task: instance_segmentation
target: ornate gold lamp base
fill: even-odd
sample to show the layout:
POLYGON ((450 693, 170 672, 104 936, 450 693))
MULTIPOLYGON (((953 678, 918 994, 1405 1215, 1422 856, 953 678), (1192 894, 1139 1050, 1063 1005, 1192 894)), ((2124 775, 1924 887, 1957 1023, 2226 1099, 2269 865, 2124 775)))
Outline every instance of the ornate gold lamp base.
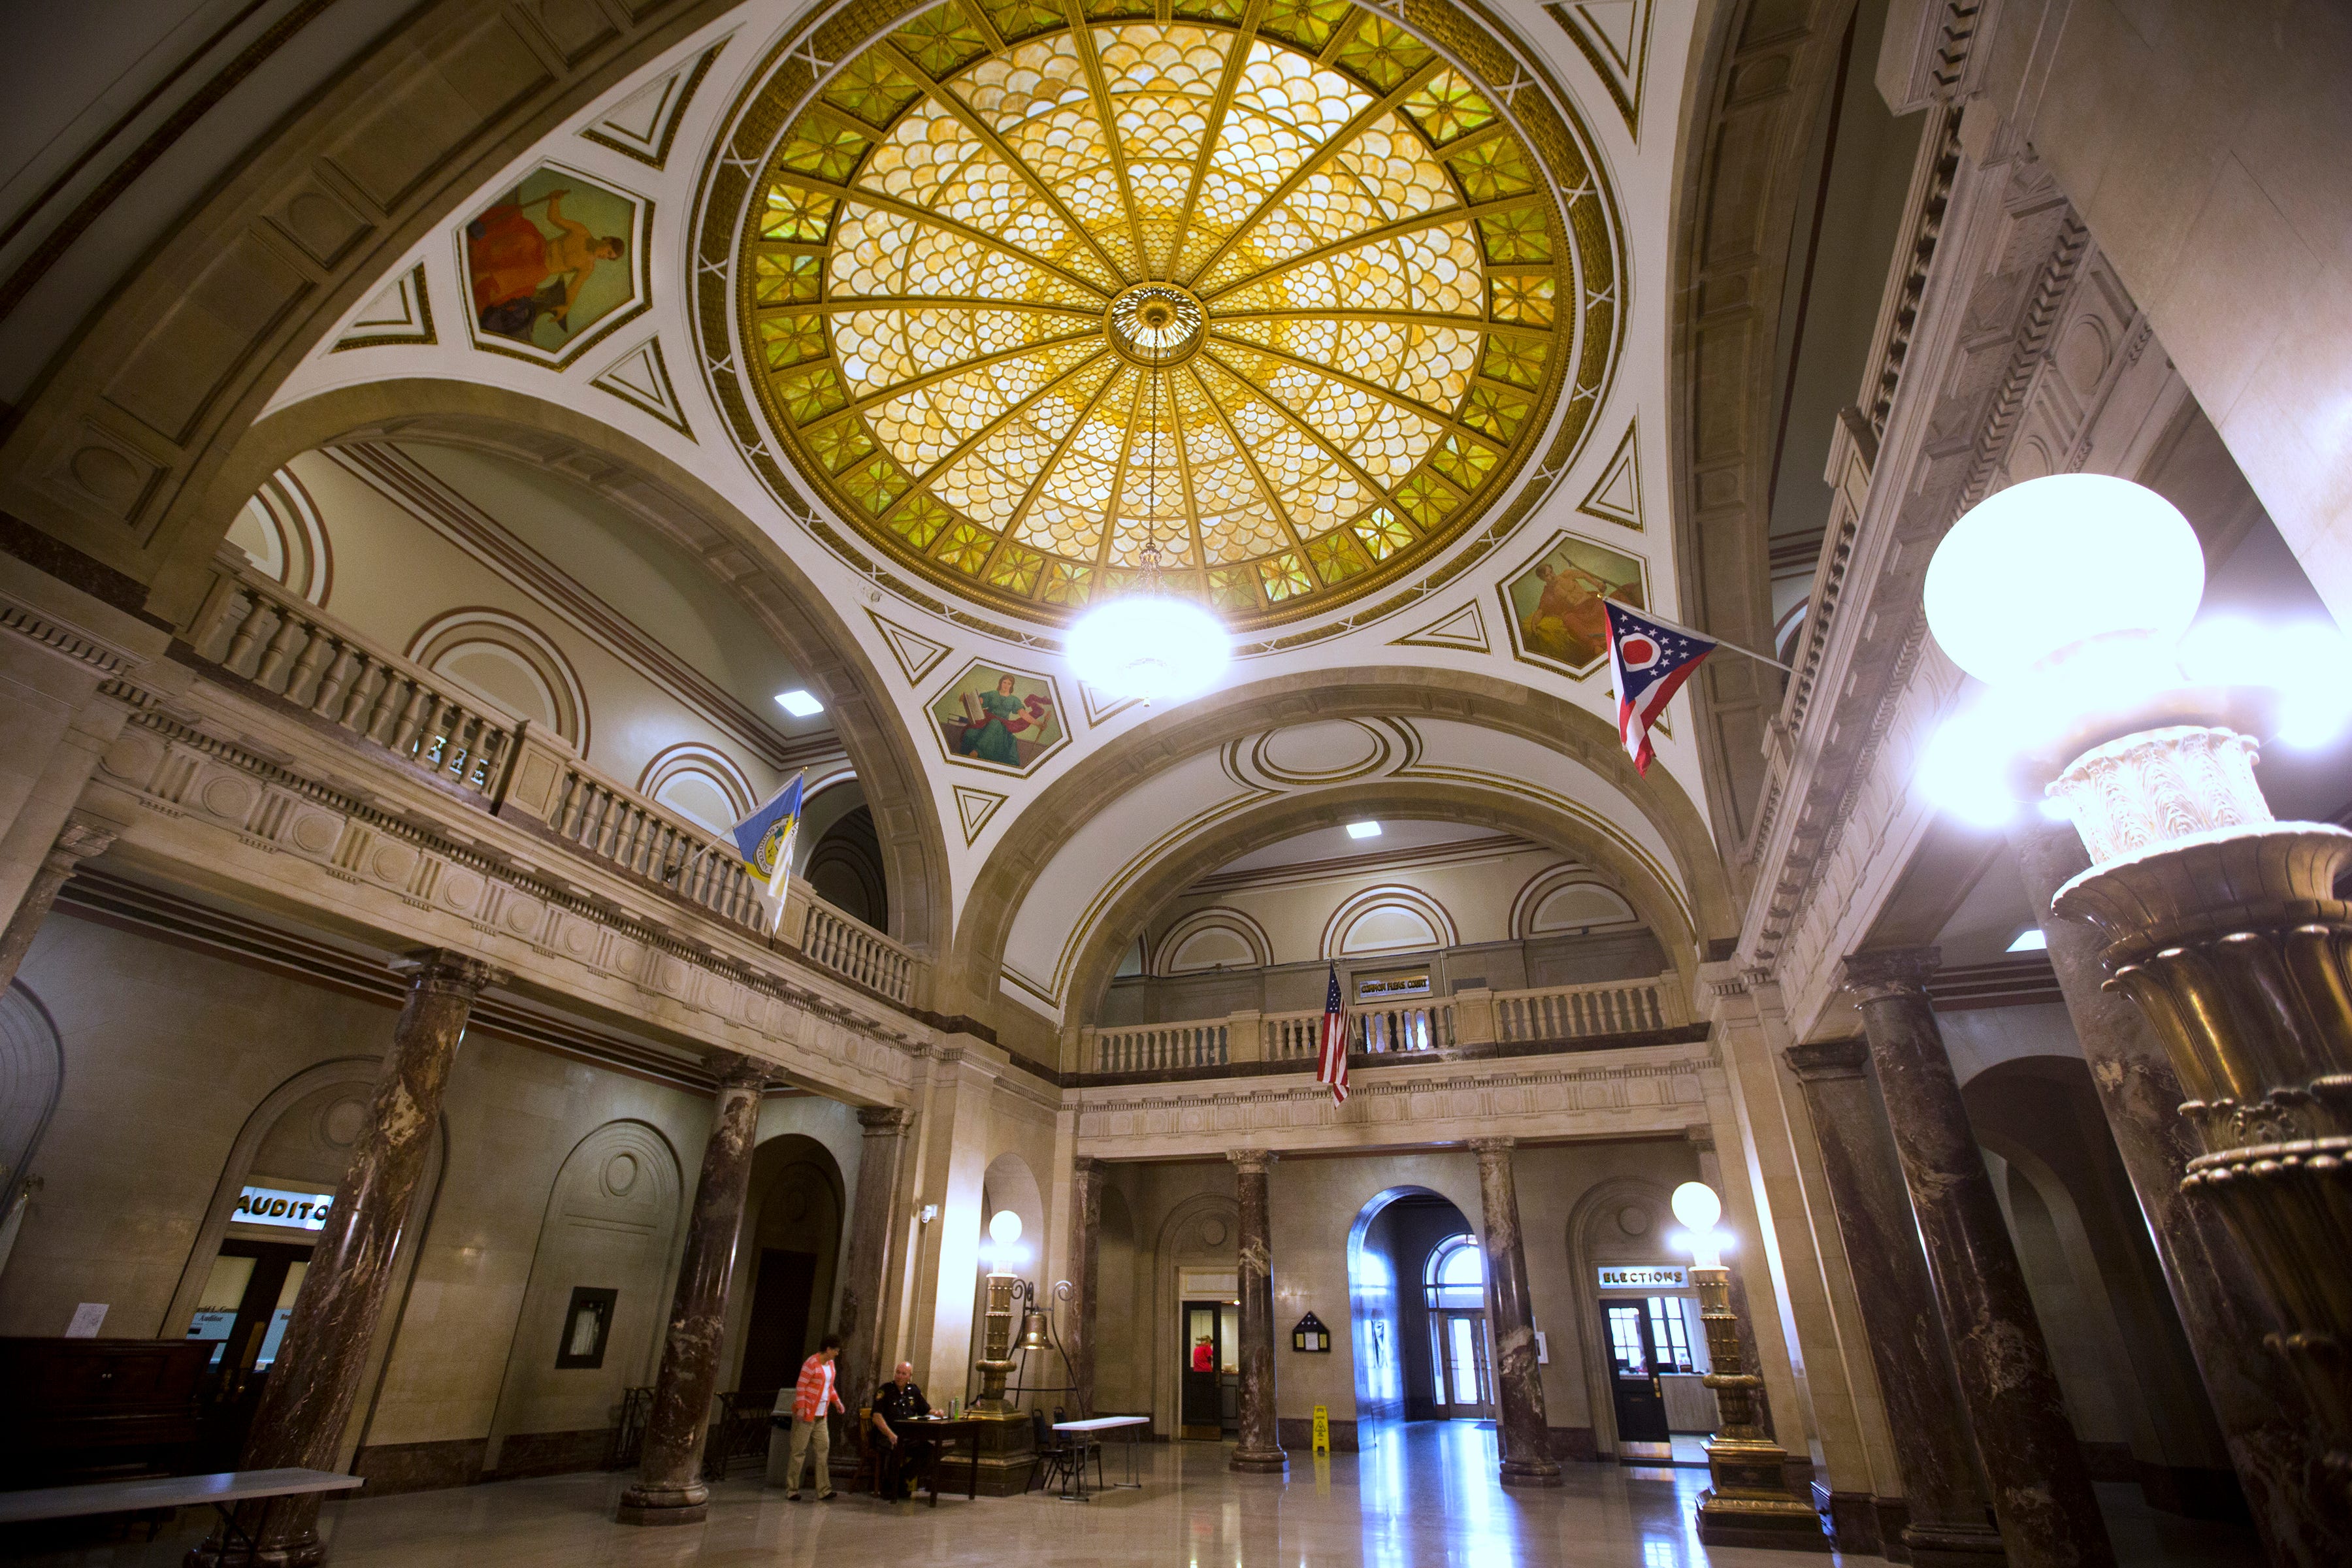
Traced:
POLYGON ((2264 1343, 2292 1369, 2326 1430, 2313 1436, 2338 1508, 2352 1507, 2352 1271, 2343 1261, 2352 1254, 2352 908, 2335 890, 2352 868, 2352 834, 2328 824, 2275 823, 2252 780, 2253 742, 2222 728, 2180 726, 2126 737, 2086 753, 2061 774, 2051 793, 2065 797, 2095 865, 2058 891, 2056 913, 2094 922, 2108 938, 2109 984, 2136 1001, 2164 1044, 2189 1099, 2180 1107, 2206 1152, 2189 1163, 2183 1192, 2217 1208, 2241 1242, 2279 1320, 2264 1343))
POLYGON ((1736 1318, 1728 1304, 1728 1268, 1700 1266, 1692 1269, 1714 1371, 1702 1383, 1716 1392, 1724 1427, 1706 1445, 1712 1486, 1698 1498, 1695 1511, 1699 1538, 1706 1545, 1829 1552, 1832 1547, 1820 1517, 1808 1501, 1791 1493, 1785 1476, 1789 1454, 1763 1432, 1755 1420, 1755 1393, 1763 1380, 1744 1371, 1736 1318))

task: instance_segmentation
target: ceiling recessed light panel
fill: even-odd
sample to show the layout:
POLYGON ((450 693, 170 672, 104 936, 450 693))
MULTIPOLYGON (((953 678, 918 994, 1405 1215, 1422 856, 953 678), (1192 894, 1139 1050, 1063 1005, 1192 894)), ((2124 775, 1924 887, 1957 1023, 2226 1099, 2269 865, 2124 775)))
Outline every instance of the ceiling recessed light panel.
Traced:
POLYGON ((1347 831, 1351 838, 1359 840, 1370 839, 1380 837, 1382 829, 1377 821, 1361 821, 1347 825, 1347 831))
POLYGON ((2006 949, 2008 952, 2020 952, 2046 951, 2047 942, 2045 932, 2038 928, 2029 928, 2019 934, 2006 949))
POLYGON ((776 694, 775 701, 795 719, 812 717, 824 712, 824 705, 806 689, 796 689, 776 694))

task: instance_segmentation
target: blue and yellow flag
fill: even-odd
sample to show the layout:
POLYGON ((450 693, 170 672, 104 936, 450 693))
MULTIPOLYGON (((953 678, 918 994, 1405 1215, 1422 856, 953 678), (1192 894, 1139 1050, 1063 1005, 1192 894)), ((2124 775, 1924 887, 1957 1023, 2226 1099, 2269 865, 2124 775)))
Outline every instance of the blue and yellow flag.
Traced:
POLYGON ((730 829, 746 870, 770 885, 772 894, 780 895, 788 870, 790 846, 802 815, 804 773, 794 777, 781 792, 730 829))

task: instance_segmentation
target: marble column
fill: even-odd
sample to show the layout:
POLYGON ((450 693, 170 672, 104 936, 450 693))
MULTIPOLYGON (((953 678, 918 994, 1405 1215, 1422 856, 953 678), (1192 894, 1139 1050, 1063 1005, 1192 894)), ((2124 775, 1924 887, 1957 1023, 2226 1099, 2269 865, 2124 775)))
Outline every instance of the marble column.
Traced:
POLYGON ((1098 1276, 1098 1233, 1106 1166, 1101 1160, 1080 1156, 1074 1160, 1068 1259, 1073 1294, 1071 1309, 1064 1331, 1073 1392, 1072 1405, 1082 1417, 1092 1416, 1094 1402, 1098 1276))
MULTIPOLYGON (((1728 1281, 1729 1303, 1738 1319, 1738 1332, 1745 1365, 1760 1374, 1764 1365, 1756 1336, 1742 1268, 1731 1268, 1728 1281)), ((1702 1181, 1719 1194, 1727 1191, 1712 1129, 1701 1125, 1685 1128, 1685 1138, 1697 1155, 1702 1181)), ((1759 1383, 1750 1395, 1758 1426, 1768 1436, 1778 1439, 1767 1387, 1759 1383)))
POLYGON ((0 932, 0 992, 5 992, 13 981, 39 929, 51 910, 59 892, 84 859, 104 852, 118 837, 112 828, 78 811, 72 813, 37 869, 20 902, 0 932))
POLYGON ((750 1182, 765 1071, 761 1063, 724 1051, 714 1055, 719 1087, 690 1215, 689 1226, 645 1436, 639 1478, 621 1494, 617 1521, 638 1525, 692 1524, 706 1518, 709 1489, 700 1474, 736 1245, 750 1182))
POLYGON ((1902 949, 1863 953, 1845 959, 1841 982, 1861 1006, 1881 1089, 2001 1534, 2018 1568, 2108 1568, 2115 1560, 2078 1442, 2068 1420, 2040 1326, 1924 985, 1938 962, 1934 949, 1902 949))
POLYGON ((862 1107, 857 1113, 863 1131, 856 1185, 852 1203, 845 1280, 835 1328, 843 1342, 840 1384, 848 1405, 877 1388, 888 1373, 879 1363, 878 1335, 901 1142, 911 1113, 898 1106, 862 1107))
POLYGON ((2253 1520, 2273 1562, 2285 1568, 2312 1568, 2352 1563, 2352 1515, 2322 1463, 2319 1426, 2301 1387, 2280 1359, 2260 1348, 2274 1322, 2241 1247, 2213 1206, 2188 1199, 2179 1187, 2189 1161, 2203 1152, 2179 1107, 2189 1097, 2168 1054, 2138 1007, 2118 992, 2105 989, 2104 937, 2093 925, 2059 919, 2050 907, 2059 887, 2091 865, 2080 836, 2070 824, 2038 823, 2011 835, 2025 889, 2046 937, 2050 958, 2106 1121, 2138 1201, 2253 1520))
MULTIPOLYGON (((370 1109, 313 1252, 237 1468, 247 1470, 290 1468, 334 1470, 392 1276, 393 1261, 438 1121, 444 1092, 472 1005, 482 990, 505 977, 492 967, 464 953, 438 950, 415 954, 397 966, 408 975, 409 990, 373 1089, 370 1109)), ((324 1549, 317 1530, 318 1499, 312 1498, 238 1506, 237 1528, 244 1539, 232 1544, 220 1529, 188 1555, 191 1568, 250 1563, 295 1568, 323 1562, 324 1549)))
POLYGON ((1917 1568, 1990 1568, 2007 1560, 2000 1537, 1988 1521, 1986 1484, 1974 1448, 1896 1150, 1864 1070, 1870 1048, 1861 1039, 1794 1046, 1784 1053, 1803 1089, 1844 1251, 1854 1263, 1853 1284, 1904 1484, 1910 1520, 1902 1535, 1917 1568))
POLYGON ((1506 1486, 1545 1487, 1561 1485, 1561 1468, 1553 1458, 1533 1324, 1512 1157, 1513 1138, 1481 1138, 1470 1142, 1478 1161, 1487 1308, 1496 1395, 1500 1480, 1506 1486))
POLYGON ((1265 1150, 1230 1151, 1228 1157, 1235 1166, 1239 1215, 1238 1269, 1240 1352, 1240 1433, 1229 1467, 1236 1471, 1278 1473, 1286 1469, 1286 1456, 1279 1442, 1276 1405, 1268 1173, 1276 1156, 1265 1150))

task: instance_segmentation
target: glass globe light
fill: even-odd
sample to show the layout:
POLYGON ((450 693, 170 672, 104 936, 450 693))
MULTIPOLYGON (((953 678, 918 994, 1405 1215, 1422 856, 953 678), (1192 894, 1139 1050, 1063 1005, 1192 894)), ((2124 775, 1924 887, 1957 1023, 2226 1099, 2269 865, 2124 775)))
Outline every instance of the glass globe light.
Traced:
POLYGON ((992 1239, 1001 1247, 1012 1247, 1020 1241, 1023 1232, 1023 1223, 1019 1215, 1008 1209, 999 1211, 990 1219, 988 1228, 992 1239))
POLYGON ((1711 1231, 1721 1218, 1721 1205, 1718 1195, 1704 1183, 1693 1181, 1681 1184, 1672 1194, 1671 1207, 1677 1220, 1695 1232, 1711 1231))
POLYGON ((1067 660, 1079 679, 1114 696, 1172 701, 1196 695, 1214 685, 1230 660, 1230 640, 1223 625, 1200 604, 1163 592, 1127 595, 1098 605, 1073 626, 1066 647, 1067 660))
POLYGON ((2012 682, 2052 656, 2088 640, 2117 634, 2142 634, 2169 645, 2188 628, 2203 592, 2202 550, 2189 523, 2168 501, 2142 486, 2110 476, 2063 473, 2013 484, 1973 508, 1944 536, 1929 564, 1924 586, 1925 609, 1934 638, 1956 665, 1990 686, 2012 682))

